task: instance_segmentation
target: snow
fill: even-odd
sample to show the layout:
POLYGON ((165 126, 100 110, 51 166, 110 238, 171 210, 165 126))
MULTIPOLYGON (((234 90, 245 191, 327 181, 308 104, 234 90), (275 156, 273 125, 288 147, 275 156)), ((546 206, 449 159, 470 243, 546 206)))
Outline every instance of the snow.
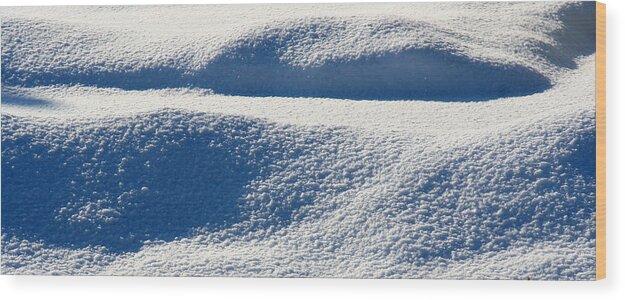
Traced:
POLYGON ((594 3, 530 2, 518 3, 319 4, 7 8, 0 12, 2 19, 2 272, 6 274, 69 274, 195 276, 511 279, 594 280, 595 206, 594 3))

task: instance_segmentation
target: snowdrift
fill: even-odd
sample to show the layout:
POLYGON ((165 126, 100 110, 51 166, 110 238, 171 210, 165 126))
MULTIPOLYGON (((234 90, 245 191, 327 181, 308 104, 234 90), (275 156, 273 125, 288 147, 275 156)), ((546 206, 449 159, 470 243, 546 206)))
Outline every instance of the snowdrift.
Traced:
POLYGON ((105 29, 66 24, 56 21, 14 18, 3 22, 2 82, 7 85, 31 86, 61 84, 82 85, 128 89, 149 89, 190 87, 211 89, 218 94, 252 96, 318 97, 328 98, 389 100, 402 99, 473 101, 534 94, 548 89, 552 82, 545 72, 545 67, 574 67, 574 57, 594 53, 594 6, 589 3, 567 4, 556 13, 554 28, 546 27, 544 41, 531 37, 523 38, 523 48, 499 49, 482 45, 483 40, 472 40, 463 32, 451 32, 435 24, 390 17, 303 18, 273 22, 220 43, 206 41, 208 50, 197 48, 197 42, 192 40, 140 41, 128 32, 115 33, 105 29), (548 60, 541 64, 536 59, 548 60))
MULTIPOLYGON (((7 115, 3 116, 3 197, 2 223, 4 234, 63 248, 105 247, 107 252, 137 252, 147 242, 171 242, 199 235, 218 244, 242 242, 261 243, 277 239, 289 245, 329 254, 341 253, 365 260, 382 255, 402 266, 419 266, 443 260, 465 259, 476 255, 545 242, 591 244, 594 237, 594 155, 594 133, 591 123, 582 122, 583 128, 558 128, 536 134, 514 132, 505 139, 442 152, 402 146, 402 142, 367 138, 343 129, 300 130, 259 121, 174 111, 165 111, 126 119, 103 120, 98 122, 42 123, 7 115)), ((382 276, 378 273, 364 273, 360 276, 382 276)))
POLYGON ((594 279, 595 152, 594 105, 594 12, 592 3, 546 3, 363 4, 357 9, 350 5, 287 5, 198 7, 194 6, 10 8, 2 11, 2 272, 14 274, 62 274, 297 277, 535 279, 594 279))
MULTIPOLYGON (((391 100, 400 99, 419 99, 453 101, 485 100, 509 96, 527 95, 542 91, 550 87, 550 81, 541 74, 519 65, 502 65, 474 60, 438 49, 417 48, 347 59, 332 61, 327 61, 320 65, 302 67, 289 65, 281 62, 278 53, 289 46, 272 39, 279 40, 284 37, 263 37, 243 41, 238 45, 213 61, 199 75, 203 82, 193 85, 207 87, 220 94, 254 96, 319 97, 327 98, 391 100)), ((313 31, 303 30, 306 35, 313 31)), ((298 27, 294 31, 302 32, 298 27)))
MULTIPOLYGON (((37 126, 26 120, 9 116, 3 116, 3 144, 6 150, 3 155, 3 186, 5 193, 3 221, 6 231, 65 247, 84 247, 90 245, 101 245, 117 251, 137 251, 143 242, 151 240, 171 240, 191 234, 191 229, 216 230, 231 226, 251 217, 264 217, 275 226, 287 224, 297 208, 316 199, 331 196, 346 189, 370 174, 375 165, 361 166, 364 170, 354 170, 345 178, 346 173, 337 174, 332 165, 338 157, 345 163, 355 160, 358 150, 348 153, 334 153, 338 145, 331 143, 337 134, 332 131, 317 133, 310 131, 299 132, 271 124, 232 117, 214 116, 173 111, 166 111, 127 119, 119 119, 89 124, 37 126), (271 177, 273 186, 270 190, 253 184, 271 177)), ((339 145, 353 151, 354 146, 346 142, 339 145)))

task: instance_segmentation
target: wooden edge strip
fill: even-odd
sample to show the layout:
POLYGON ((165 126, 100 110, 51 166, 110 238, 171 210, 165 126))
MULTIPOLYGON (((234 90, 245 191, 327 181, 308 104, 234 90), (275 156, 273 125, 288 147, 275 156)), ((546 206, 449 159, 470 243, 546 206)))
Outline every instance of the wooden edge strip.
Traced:
POLYGON ((606 279, 606 6, 604 3, 596 2, 596 76, 595 80, 596 88, 596 280, 606 279))

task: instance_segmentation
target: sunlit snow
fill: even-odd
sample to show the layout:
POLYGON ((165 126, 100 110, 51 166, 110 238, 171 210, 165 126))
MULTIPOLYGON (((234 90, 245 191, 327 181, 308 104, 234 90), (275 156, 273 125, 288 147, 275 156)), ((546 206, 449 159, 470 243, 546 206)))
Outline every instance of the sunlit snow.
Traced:
POLYGON ((216 5, 208 6, 28 7, 2 8, 2 274, 14 274, 405 278, 590 280, 595 278, 595 186, 594 3, 532 2, 449 3, 216 5))

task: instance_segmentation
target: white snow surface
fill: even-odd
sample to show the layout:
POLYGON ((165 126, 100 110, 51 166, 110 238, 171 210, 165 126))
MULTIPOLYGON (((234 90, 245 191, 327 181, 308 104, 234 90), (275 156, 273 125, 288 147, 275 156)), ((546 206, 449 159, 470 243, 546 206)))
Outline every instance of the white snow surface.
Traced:
POLYGON ((541 2, 433 3, 74 7, 14 7, 1 9, 2 29, 2 274, 408 278, 589 280, 595 277, 595 184, 594 3, 541 2))

